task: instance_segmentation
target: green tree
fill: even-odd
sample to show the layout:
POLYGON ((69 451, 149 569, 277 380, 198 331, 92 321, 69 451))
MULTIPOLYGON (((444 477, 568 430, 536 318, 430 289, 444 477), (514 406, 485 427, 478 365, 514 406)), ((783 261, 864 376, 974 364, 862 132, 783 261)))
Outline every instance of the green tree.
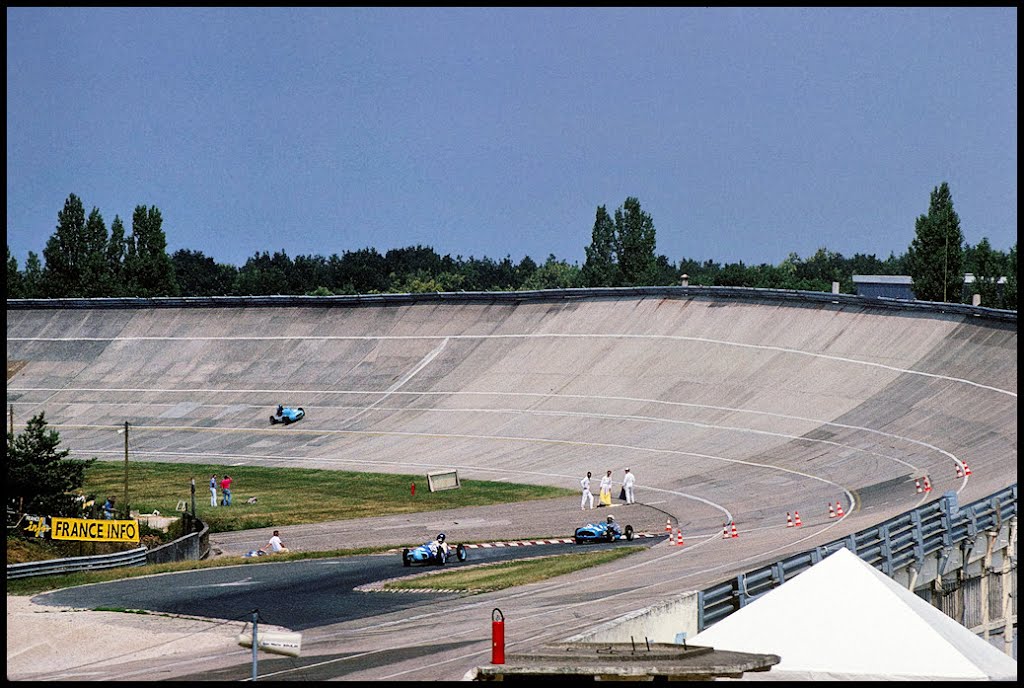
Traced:
POLYGON ((109 296, 112 286, 111 273, 107 255, 108 247, 108 235, 105 223, 99 209, 94 207, 90 213, 85 225, 83 235, 83 243, 84 253, 79 273, 79 278, 82 284, 80 293, 87 297, 100 297, 109 296))
POLYGON ((9 245, 7 247, 7 298, 19 299, 25 297, 24 284, 24 278, 19 270, 17 260, 12 254, 9 245))
POLYGON ((1005 258, 997 252, 993 250, 987 237, 983 237, 975 248, 965 247, 965 264, 968 270, 973 276, 973 281, 969 287, 970 293, 980 295, 981 305, 992 308, 999 307, 998 281, 1005 264, 1005 258))
POLYGON ((80 512, 73 495, 83 484, 85 471, 97 459, 77 460, 65 458, 71 453, 69 449, 60 449, 60 437, 56 431, 48 429, 44 411, 30 419, 24 432, 17 435, 8 431, 7 440, 6 482, 5 486, 8 508, 20 513, 29 513, 41 515, 76 515, 80 512))
POLYGON ((592 241, 585 249, 586 260, 580 274, 584 287, 609 287, 620 286, 620 276, 616 253, 616 227, 605 206, 597 206, 595 221, 592 230, 592 241))
POLYGON ((1006 274, 1007 280, 1004 286, 1002 301, 1002 308, 1013 310, 1017 310, 1017 244, 1015 243, 1011 248, 1007 257, 1006 266, 1006 274))
POLYGON ((128 294, 128 288, 125 282, 126 269, 125 265, 128 252, 128 240, 125 235, 124 225, 119 215, 115 215, 111 228, 110 234, 106 249, 106 259, 107 271, 110 281, 108 292, 105 296, 124 296, 128 294))
POLYGON ((205 256, 201 251, 181 249, 170 256, 181 295, 186 296, 216 296, 227 295, 231 293, 238 271, 234 266, 216 263, 213 258, 205 256))
POLYGON ((544 264, 536 269, 523 283, 521 288, 525 290, 565 289, 578 287, 581 279, 580 269, 575 265, 571 265, 564 261, 560 261, 552 254, 550 254, 544 264))
POLYGON ((29 251, 26 261, 23 276, 24 298, 42 298, 44 295, 44 271, 41 259, 37 253, 29 251))
POLYGON ((910 270, 915 298, 926 301, 961 303, 963 288, 963 271, 962 267, 963 245, 963 236, 947 182, 943 183, 931 192, 928 214, 919 216, 916 222, 916 234, 908 251, 910 270))
POLYGON ((652 217, 642 210, 638 199, 630 196, 615 213, 615 252, 618 258, 618 264, 624 286, 642 286, 654 284, 658 275, 655 251, 656 243, 656 234, 652 217))
POLYGON ((233 289, 236 294, 243 295, 276 295, 289 293, 288 278, 293 263, 283 251, 276 253, 272 257, 267 251, 256 254, 246 261, 245 265, 239 270, 234 282, 233 289))
POLYGON ((162 215, 156 206, 138 205, 133 213, 132 236, 127 246, 127 253, 125 261, 125 273, 133 296, 142 297, 177 296, 179 291, 170 257, 166 252, 167 244, 166 236, 162 227, 162 215))
POLYGON ((82 279, 83 269, 87 254, 85 234, 85 212, 81 199, 72 193, 66 199, 64 207, 58 214, 58 221, 55 232, 48 239, 43 251, 45 262, 42 286, 46 297, 80 297, 85 296, 82 279))

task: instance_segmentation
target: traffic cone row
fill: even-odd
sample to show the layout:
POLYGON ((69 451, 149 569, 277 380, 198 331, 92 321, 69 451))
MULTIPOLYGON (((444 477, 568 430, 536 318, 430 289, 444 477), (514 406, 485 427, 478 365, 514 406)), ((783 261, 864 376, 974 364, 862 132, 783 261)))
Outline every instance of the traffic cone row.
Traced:
POLYGON ((798 527, 802 526, 802 524, 799 513, 798 511, 795 511, 795 526, 798 527))
POLYGON ((731 538, 738 538, 738 534, 736 526, 734 522, 732 522, 731 525, 731 538))
POLYGON ((830 519, 835 518, 836 515, 834 510, 831 504, 831 502, 829 502, 828 507, 829 513, 829 517, 830 519))
POLYGON ((786 526, 787 528, 794 527, 794 523, 791 515, 788 511, 787 514, 787 522, 786 526))
POLYGON ((841 504, 837 499, 836 506, 836 517, 839 518, 843 518, 844 514, 843 509, 841 504))
MULTIPOLYGON (((920 479, 915 479, 915 485, 916 493, 923 493, 923 490, 920 479)), ((959 465, 958 467, 958 473, 959 471, 959 465)))
POLYGON ((959 478, 965 477, 962 469, 960 463, 956 463, 955 465, 956 469, 956 477, 959 478))
POLYGON ((963 462, 964 468, 964 473, 967 477, 968 476, 972 474, 972 472, 969 466, 966 461, 963 462))
POLYGON ((672 531, 671 521, 669 518, 666 522, 665 531, 671 535, 672 531))
POLYGON ((927 476, 925 476, 924 479, 924 492, 927 493, 932 491, 932 489, 931 485, 927 476))
POLYGON ((677 538, 675 544, 678 546, 683 546, 684 544, 683 537, 681 531, 682 530, 677 530, 677 538))
POLYGON ((723 534, 722 539, 730 539, 729 531, 728 527, 729 523, 725 523, 723 529, 723 534))

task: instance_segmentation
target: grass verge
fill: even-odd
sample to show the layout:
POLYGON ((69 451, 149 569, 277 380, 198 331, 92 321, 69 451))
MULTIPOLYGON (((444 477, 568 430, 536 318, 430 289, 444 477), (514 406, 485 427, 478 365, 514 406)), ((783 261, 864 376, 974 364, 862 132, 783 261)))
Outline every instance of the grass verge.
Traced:
MULTIPOLYGON (((287 526, 338 520, 527 501, 575 495, 576 491, 570 489, 486 481, 462 481, 459 489, 429 492, 425 475, 384 474, 312 469, 172 463, 128 462, 128 499, 131 509, 147 514, 156 510, 165 515, 173 515, 180 501, 192 508, 191 480, 195 481, 195 514, 216 532, 287 526), (233 501, 231 507, 211 506, 209 484, 211 474, 223 478, 225 471, 231 476, 233 501)), ((96 462, 86 473, 83 491, 102 500, 111 495, 123 501, 125 478, 125 466, 117 462, 96 462)))

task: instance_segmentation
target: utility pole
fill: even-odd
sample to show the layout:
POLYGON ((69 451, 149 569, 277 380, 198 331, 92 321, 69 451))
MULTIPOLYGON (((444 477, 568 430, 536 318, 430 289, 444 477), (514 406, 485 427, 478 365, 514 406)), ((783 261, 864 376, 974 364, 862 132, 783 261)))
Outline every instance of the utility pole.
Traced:
POLYGON ((947 230, 945 233, 944 267, 943 282, 943 302, 947 302, 948 268, 948 251, 949 235, 947 230))
POLYGON ((124 427, 124 459, 125 463, 124 484, 124 502, 123 507, 126 519, 129 515, 129 505, 128 501, 129 493, 129 479, 128 475, 129 461, 129 422, 125 420, 124 427))

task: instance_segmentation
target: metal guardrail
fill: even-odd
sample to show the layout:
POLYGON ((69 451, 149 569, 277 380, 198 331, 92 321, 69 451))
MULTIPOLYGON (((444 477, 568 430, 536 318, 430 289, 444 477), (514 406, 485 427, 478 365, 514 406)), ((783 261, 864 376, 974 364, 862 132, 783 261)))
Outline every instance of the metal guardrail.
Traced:
POLYGON ((761 301, 845 305, 893 311, 910 311, 953 314, 1006 322, 1017 322, 1017 312, 963 304, 919 301, 819 292, 738 287, 676 286, 651 286, 647 287, 620 287, 535 290, 508 292, 438 292, 399 294, 390 293, 329 296, 302 296, 298 295, 120 298, 7 299, 7 310, 44 309, 114 309, 290 307, 328 307, 395 306, 425 303, 507 303, 544 302, 601 298, 646 297, 752 300, 761 301))
POLYGON ((939 560, 938 570, 942 571, 954 547, 972 548, 978 533, 998 529, 1003 522, 1017 515, 1017 483, 1009 487, 972 504, 958 507, 955 493, 946 493, 942 498, 870 528, 735 577, 725 582, 698 592, 698 626, 703 630, 810 567, 831 553, 845 547, 888 576, 909 566, 920 566, 928 555, 938 554, 939 560))
POLYGON ((14 579, 50 575, 58 575, 86 571, 125 567, 140 567, 147 564, 147 548, 143 546, 132 550, 113 554, 101 555, 94 555, 7 565, 7 579, 14 579))
POLYGON ((131 550, 112 554, 84 556, 7 565, 7 579, 13 579, 126 567, 137 567, 153 564, 174 561, 205 558, 209 553, 209 526, 198 519, 194 519, 200 527, 172 541, 151 549, 144 546, 131 550))

